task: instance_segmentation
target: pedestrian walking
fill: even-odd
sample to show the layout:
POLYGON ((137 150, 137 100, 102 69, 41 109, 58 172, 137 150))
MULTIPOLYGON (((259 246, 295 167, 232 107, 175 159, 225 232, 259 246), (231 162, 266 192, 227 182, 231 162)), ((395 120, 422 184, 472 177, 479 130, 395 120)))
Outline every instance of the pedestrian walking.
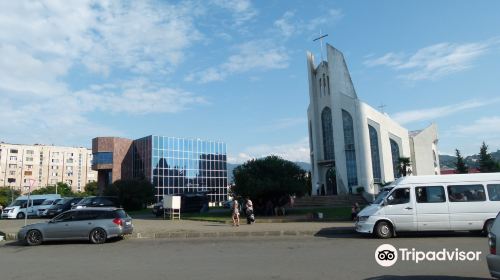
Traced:
POLYGON ((254 210, 253 209, 253 204, 249 197, 246 198, 245 208, 245 212, 247 220, 247 224, 251 224, 255 222, 254 210))
POLYGON ((232 214, 233 226, 239 226, 240 221, 239 216, 240 215, 239 210, 239 204, 237 200, 235 198, 233 201, 232 210, 232 214))
POLYGON ((356 203, 352 205, 351 212, 351 220, 355 220, 357 216, 360 211, 360 207, 358 203, 356 201, 356 203))

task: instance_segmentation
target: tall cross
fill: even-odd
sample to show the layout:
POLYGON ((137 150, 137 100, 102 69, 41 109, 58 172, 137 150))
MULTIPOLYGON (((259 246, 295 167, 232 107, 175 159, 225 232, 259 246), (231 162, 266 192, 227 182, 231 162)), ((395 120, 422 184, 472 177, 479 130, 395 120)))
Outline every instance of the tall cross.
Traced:
POLYGON ((318 37, 312 40, 314 41, 312 42, 320 40, 321 57, 321 61, 323 61, 323 38, 327 37, 329 35, 327 34, 322 35, 322 33, 320 29, 319 37, 318 37))
POLYGON ((377 107, 381 109, 380 110, 383 114, 384 112, 384 108, 388 106, 384 104, 382 104, 379 106, 377 107))

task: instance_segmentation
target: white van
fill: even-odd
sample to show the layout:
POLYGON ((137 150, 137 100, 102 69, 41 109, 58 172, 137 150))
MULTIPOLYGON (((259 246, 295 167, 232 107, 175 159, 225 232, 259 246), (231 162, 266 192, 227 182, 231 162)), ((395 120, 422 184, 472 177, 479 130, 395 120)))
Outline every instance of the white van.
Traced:
POLYGON ((397 232, 410 231, 448 231, 463 230, 488 232, 495 218, 500 211, 500 173, 478 173, 475 174, 439 175, 421 176, 410 176, 399 178, 390 185, 382 190, 373 203, 365 208, 358 214, 355 227, 357 232, 364 233, 371 233, 380 238, 388 238, 395 236, 397 232))
POLYGON ((58 194, 45 194, 41 195, 31 195, 29 203, 28 205, 28 196, 20 196, 4 209, 2 214, 2 218, 19 219, 23 219, 26 215, 31 216, 36 216, 39 208, 46 199, 50 199, 53 200, 62 197, 58 194))

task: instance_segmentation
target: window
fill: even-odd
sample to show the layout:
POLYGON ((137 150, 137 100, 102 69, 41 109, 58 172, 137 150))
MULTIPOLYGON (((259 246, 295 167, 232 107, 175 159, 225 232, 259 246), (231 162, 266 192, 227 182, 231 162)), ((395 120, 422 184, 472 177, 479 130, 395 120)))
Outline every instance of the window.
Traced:
POLYGON ((419 187, 415 188, 416 199, 418 203, 435 203, 444 202, 446 201, 445 196, 444 187, 442 186, 426 186, 424 187, 419 187))
POLYGON ((357 167, 355 149, 353 122, 352 116, 346 111, 342 110, 344 137, 345 149, 346 163, 348 182, 348 186, 353 186, 358 184, 357 177, 357 167))
POLYGON ((17 156, 10 156, 10 160, 12 161, 16 161, 17 160, 17 156))
POLYGON ((17 154, 18 152, 18 150, 16 149, 12 149, 11 148, 10 153, 17 154))
POLYGON ((28 169, 32 169, 33 167, 33 165, 26 165, 27 170, 28 169))
POLYGON ((395 179, 401 177, 399 169, 399 163, 400 153, 399 146, 395 140, 391 139, 390 140, 391 151, 392 157, 393 169, 394 177, 395 179))
POLYGON ((14 171, 9 171, 9 175, 14 175, 17 173, 14 171))
POLYGON ((52 159, 51 162, 54 163, 59 163, 59 160, 57 159, 52 159))
POLYGON ((369 130, 370 144, 371 150, 372 168, 373 178, 375 182, 380 182, 381 180, 381 175, 380 158, 379 151, 378 138, 378 134, 375 128, 370 125, 368 125, 369 130))
POLYGON ((9 168, 17 168, 17 164, 9 164, 9 168))
POLYGON ((396 189, 388 196, 387 201, 389 205, 393 205, 402 204, 408 203, 410 200, 410 189, 408 188, 398 188, 400 189, 396 189))
POLYGON ((488 184, 487 187, 489 199, 491 201, 500 201, 500 184, 488 184))
POLYGON ((26 161, 31 162, 33 161, 33 157, 26 157, 26 161))
POLYGON ((33 155, 34 153, 34 151, 32 150, 26 150, 26 154, 29 155, 33 155))
POLYGON ((486 199, 485 193, 483 185, 449 185, 448 188, 448 196, 450 202, 468 202, 481 201, 485 201, 486 199))
POLYGON ((112 164, 113 162, 113 153, 111 152, 99 152, 93 154, 93 164, 112 164))
POLYGON ((329 107, 325 107, 322 112, 321 115, 322 124, 323 140, 324 156, 324 160, 329 160, 334 159, 334 147, 333 134, 332 115, 331 110, 329 107))

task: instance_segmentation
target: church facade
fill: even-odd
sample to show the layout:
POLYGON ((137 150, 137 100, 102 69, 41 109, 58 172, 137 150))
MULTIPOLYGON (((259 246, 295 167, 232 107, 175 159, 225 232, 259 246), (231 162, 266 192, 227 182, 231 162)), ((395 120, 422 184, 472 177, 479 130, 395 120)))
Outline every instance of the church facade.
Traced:
POLYGON ((439 174, 439 163, 437 149, 437 126, 433 124, 423 130, 410 132, 393 120, 386 114, 380 112, 358 99, 343 54, 332 46, 327 44, 327 59, 315 66, 313 54, 307 53, 310 103, 308 107, 308 121, 312 183, 312 195, 333 195, 355 193, 362 187, 365 198, 371 200, 383 184, 395 180, 402 175, 399 166, 399 158, 410 158, 409 173, 413 175, 428 175, 439 174))

